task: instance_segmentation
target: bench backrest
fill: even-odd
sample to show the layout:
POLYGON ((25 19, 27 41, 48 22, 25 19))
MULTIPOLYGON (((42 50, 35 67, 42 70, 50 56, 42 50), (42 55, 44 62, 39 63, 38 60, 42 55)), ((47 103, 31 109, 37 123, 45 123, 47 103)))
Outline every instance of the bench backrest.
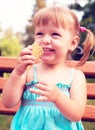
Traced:
MULTIPOLYGON (((0 94, 1 92, 0 101, 0 114, 13 115, 15 114, 18 109, 20 105, 21 104, 18 104, 14 107, 10 109, 6 109, 3 105, 2 102, 2 92, 4 85, 7 80, 8 79, 3 77, 4 73, 11 73, 14 67, 15 67, 16 59, 17 58, 7 57, 0 57, 0 94)), ((86 105, 86 109, 83 117, 82 120, 91 122, 94 121, 95 123, 95 81, 93 84, 93 80, 91 82, 87 82, 87 96, 88 100, 91 100, 90 104, 88 104, 86 105)), ((74 67, 75 68, 77 68, 83 71, 86 77, 86 78, 93 79, 95 79, 95 62, 90 61, 85 63, 82 67, 76 67, 77 61, 68 61, 67 64, 74 67)))

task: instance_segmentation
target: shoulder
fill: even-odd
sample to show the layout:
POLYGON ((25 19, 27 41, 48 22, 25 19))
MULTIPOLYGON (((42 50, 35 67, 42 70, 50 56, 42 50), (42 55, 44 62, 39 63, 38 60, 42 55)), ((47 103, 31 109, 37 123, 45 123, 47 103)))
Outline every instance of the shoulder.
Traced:
POLYGON ((84 72, 78 69, 72 68, 73 74, 74 76, 79 77, 77 76, 85 77, 85 74, 83 73, 84 72))
POLYGON ((83 95, 86 97, 87 90, 86 83, 86 79, 84 73, 82 71, 75 69, 74 68, 74 73, 72 82, 70 91, 71 95, 74 95, 74 97, 78 97, 76 96, 81 95, 79 96, 84 98, 83 95))
POLYGON ((80 84, 84 83, 85 85, 86 79, 85 75, 81 70, 75 69, 74 68, 73 78, 73 82, 77 83, 78 84, 79 83, 80 84))

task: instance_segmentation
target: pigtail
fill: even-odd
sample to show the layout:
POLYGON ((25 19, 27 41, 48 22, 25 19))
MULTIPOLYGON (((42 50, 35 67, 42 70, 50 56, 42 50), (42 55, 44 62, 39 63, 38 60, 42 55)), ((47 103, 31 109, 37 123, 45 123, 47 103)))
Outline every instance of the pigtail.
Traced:
POLYGON ((95 37, 93 33, 88 29, 84 27, 80 27, 80 31, 82 32, 86 32, 87 34, 85 41, 83 43, 83 48, 84 52, 83 55, 80 60, 78 64, 76 65, 79 66, 80 66, 84 64, 88 59, 90 55, 91 50, 95 49, 95 37))

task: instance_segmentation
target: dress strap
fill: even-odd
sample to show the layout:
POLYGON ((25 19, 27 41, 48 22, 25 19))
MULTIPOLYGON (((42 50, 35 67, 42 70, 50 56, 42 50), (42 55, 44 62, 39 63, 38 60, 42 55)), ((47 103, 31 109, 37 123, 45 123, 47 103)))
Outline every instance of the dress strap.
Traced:
POLYGON ((69 83, 71 87, 71 85, 73 80, 74 74, 74 68, 71 68, 70 73, 70 83, 69 83))
POLYGON ((33 80, 31 82, 24 84, 27 86, 31 86, 37 83, 38 83, 37 74, 36 69, 36 65, 33 65, 33 80))
POLYGON ((37 76, 36 65, 34 63, 33 70, 33 77, 35 78, 33 78, 35 82, 38 82, 37 76))

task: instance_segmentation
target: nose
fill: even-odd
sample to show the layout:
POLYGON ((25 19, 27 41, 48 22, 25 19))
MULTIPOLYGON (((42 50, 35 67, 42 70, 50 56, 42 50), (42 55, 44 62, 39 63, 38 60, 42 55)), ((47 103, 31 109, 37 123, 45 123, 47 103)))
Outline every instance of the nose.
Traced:
POLYGON ((50 44, 51 42, 51 37, 48 35, 44 35, 41 41, 43 44, 50 44))

